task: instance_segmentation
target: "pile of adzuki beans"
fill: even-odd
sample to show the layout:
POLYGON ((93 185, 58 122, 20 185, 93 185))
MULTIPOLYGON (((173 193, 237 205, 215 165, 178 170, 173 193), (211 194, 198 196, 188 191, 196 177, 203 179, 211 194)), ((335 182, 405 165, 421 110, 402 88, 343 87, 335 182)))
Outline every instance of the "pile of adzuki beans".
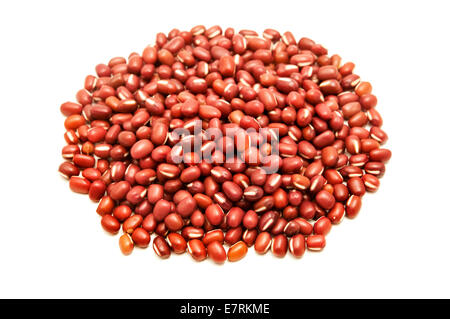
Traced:
MULTIPOLYGON (((265 30, 261 36, 250 30, 235 31, 231 28, 195 26, 191 31, 171 30, 168 35, 157 33, 155 45, 148 45, 141 54, 131 53, 128 58, 114 57, 106 64, 98 64, 95 69, 97 75, 87 75, 83 88, 76 93, 76 102, 62 103, 60 110, 65 117, 65 145, 62 150, 64 161, 58 169, 68 180, 73 192, 88 194, 91 200, 99 202, 97 212, 101 217, 101 224, 108 233, 116 234, 122 229, 119 245, 124 254, 129 255, 135 246, 147 248, 154 233, 153 248, 158 257, 164 258, 187 251, 197 262, 209 257, 216 262, 236 261, 244 257, 251 246, 261 255, 271 249, 274 256, 283 257, 288 251, 296 257, 301 257, 306 250, 322 250, 326 245, 325 237, 333 225, 338 224, 345 217, 354 218, 360 210, 363 194, 377 190, 391 152, 381 146, 387 141, 387 134, 381 129, 382 119, 376 109, 377 101, 370 83, 360 81, 351 62, 343 63, 338 55, 328 55, 327 49, 308 38, 295 39, 291 32, 280 33, 272 29, 265 30), (277 129, 279 133, 279 154, 272 158, 280 167, 277 174, 266 174, 263 166, 245 161, 249 152, 256 152, 264 146, 252 139, 247 149, 237 155, 233 163, 223 163, 223 154, 218 148, 213 154, 213 163, 198 161, 196 152, 182 154, 184 163, 172 164, 171 150, 179 141, 171 132, 180 127, 191 129, 195 120, 200 120, 203 128, 262 128, 277 129)), ((203 145, 234 147, 235 140, 226 137, 212 142, 207 136, 201 136, 203 145)), ((182 138, 194 139, 193 135, 182 138)))

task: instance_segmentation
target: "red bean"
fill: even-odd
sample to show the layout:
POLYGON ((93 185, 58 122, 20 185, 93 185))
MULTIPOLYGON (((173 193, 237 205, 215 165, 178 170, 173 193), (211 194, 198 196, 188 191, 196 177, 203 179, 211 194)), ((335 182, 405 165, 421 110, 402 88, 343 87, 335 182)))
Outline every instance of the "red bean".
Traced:
POLYGON ((361 206, 361 199, 360 197, 356 195, 351 195, 353 196, 350 196, 346 203, 346 215, 348 218, 352 218, 356 217, 360 210, 361 206))
POLYGON ((139 247, 143 248, 147 247, 151 239, 149 233, 143 228, 136 228, 133 232, 132 234, 132 238, 135 244, 139 247))
POLYGON ((181 172, 180 179, 182 182, 187 184, 196 180, 201 176, 201 172, 200 168, 196 166, 192 166, 185 169, 181 172))
POLYGON ((119 239, 119 245, 121 250, 124 255, 129 255, 133 251, 134 245, 134 244, 129 234, 123 234, 119 239))
POLYGON ((225 194, 230 200, 234 202, 240 200, 243 194, 243 192, 241 188, 235 183, 231 181, 225 181, 222 185, 222 189, 225 194))
POLYGON ((154 238, 153 243, 153 248, 155 252, 160 258, 165 259, 169 257, 171 252, 170 253, 170 249, 167 243, 162 236, 158 236, 154 238))
POLYGON ((244 198, 249 201, 256 201, 260 199, 264 194, 264 192, 262 188, 258 186, 252 186, 254 185, 246 187, 243 193, 244 198))
POLYGON ((89 155, 81 154, 75 154, 73 157, 73 161, 76 166, 83 168, 87 168, 94 167, 95 165, 95 158, 89 155))
POLYGON ((338 202, 337 202, 327 215, 327 217, 331 222, 333 224, 338 224, 341 222, 343 217, 345 213, 345 208, 343 204, 338 202))
POLYGON ((315 222, 314 227, 314 233, 320 235, 327 235, 331 229, 332 224, 329 218, 322 216, 315 222))
POLYGON ((228 258, 229 261, 233 262, 237 261, 241 259, 246 255, 248 250, 247 246, 244 242, 240 241, 236 243, 229 249, 227 254, 228 258))
POLYGON ((391 151, 390 151, 387 149, 375 149, 371 151, 370 152, 369 157, 370 155, 370 160, 376 162, 380 162, 384 163, 388 161, 391 157, 391 151))
POLYGON ((176 254, 180 254, 185 252, 187 248, 187 243, 186 241, 180 234, 176 233, 169 233, 167 237, 167 241, 169 245, 176 254))
POLYGON ((86 121, 84 117, 78 114, 72 114, 67 117, 64 123, 65 128, 68 130, 72 129, 74 130, 78 128, 86 123, 86 121))
POLYGON ((106 186, 105 182, 101 180, 94 180, 96 181, 92 182, 89 188, 89 198, 93 201, 99 201, 103 196, 107 187, 106 186))
POLYGON ((300 232, 300 224, 295 221, 296 220, 292 220, 288 222, 287 222, 283 230, 284 233, 288 236, 292 236, 300 232))
POLYGON ((212 241, 214 242, 209 243, 207 247, 207 251, 208 255, 213 261, 217 263, 221 263, 225 262, 227 258, 227 254, 222 244, 217 241, 212 241))
POLYGON ((289 250, 293 256, 299 258, 303 256, 306 248, 305 243, 305 239, 303 235, 302 234, 298 234, 294 236, 289 240, 289 250))
POLYGON ((131 188, 130 183, 126 181, 121 181, 110 185, 110 189, 108 192, 110 196, 113 200, 123 200, 131 188))
POLYGON ((265 184, 264 185, 264 191, 269 194, 274 192, 280 187, 282 183, 281 176, 280 174, 271 174, 266 180, 265 184))
POLYGON ((375 192, 378 188, 380 184, 380 183, 379 179, 375 176, 370 174, 365 174, 362 178, 362 180, 364 184, 366 189, 371 192, 375 192))
POLYGON ((153 214, 153 213, 149 214, 144 218, 144 219, 142 223, 142 227, 150 233, 154 232, 157 226, 157 222, 153 214))
POLYGON ((323 190, 318 193, 317 194, 315 198, 317 203, 323 208, 328 210, 332 208, 333 207, 335 203, 335 199, 332 194, 324 190, 323 190))
POLYGON ((257 237, 255 243, 255 251, 260 254, 264 254, 270 249, 272 242, 272 238, 269 232, 261 232, 257 237))
POLYGON ((178 203, 176 207, 176 209, 177 213, 181 215, 184 218, 188 218, 197 208, 197 203, 195 199, 191 196, 189 195, 178 203))
POLYGON ((80 170, 74 164, 70 162, 63 162, 59 167, 59 171, 62 176, 68 179, 70 179, 70 177, 79 175, 80 170))
POLYGON ((179 214, 175 213, 171 213, 164 218, 164 221, 166 225, 169 230, 175 232, 179 230, 183 227, 184 223, 182 218, 179 214))
POLYGON ((163 186, 158 184, 153 184, 148 187, 147 197, 148 201, 152 204, 156 204, 159 200, 163 198, 164 192, 163 186))
POLYGON ((77 115, 81 114, 82 110, 82 105, 72 102, 66 102, 62 104, 61 103, 60 109, 61 113, 65 116, 77 115))
POLYGON ((140 159, 145 157, 149 155, 152 151, 153 149, 153 145, 151 141, 146 139, 144 139, 135 143, 132 147, 130 151, 131 156, 136 159, 140 159))
POLYGON ((260 231, 267 231, 271 229, 275 224, 279 216, 275 211, 268 211, 261 216, 259 220, 258 227, 260 231))
POLYGON ((281 234, 279 234, 273 238, 272 246, 272 253, 277 257, 283 257, 286 255, 288 248, 288 241, 285 235, 281 234))
POLYGON ((237 228, 232 228, 227 231, 225 235, 224 240, 228 245, 232 245, 239 241, 242 237, 243 231, 241 227, 235 227, 237 228))
POLYGON ((366 190, 365 187, 364 183, 362 179, 358 177, 351 177, 347 182, 347 186, 351 194, 362 196, 364 195, 366 190))
POLYGON ((208 221, 213 225, 220 225, 222 222, 224 218, 224 213, 222 208, 217 204, 213 204, 209 206, 208 207, 205 212, 205 215, 208 221))
POLYGON ((326 243, 325 237, 322 235, 311 235, 307 237, 306 243, 308 250, 314 251, 318 251, 323 249, 325 247, 326 243))
POLYGON ((142 224, 143 220, 143 217, 140 215, 136 214, 127 218, 122 225, 123 231, 130 234, 138 227, 142 224))
POLYGON ((97 207, 96 211, 99 215, 103 216, 103 215, 112 213, 113 210, 115 205, 114 201, 112 200, 110 196, 103 196, 99 203, 98 207, 97 207))
POLYGON ((118 232, 120 228, 120 224, 118 220, 113 216, 106 214, 102 216, 101 223, 102 226, 106 231, 111 233, 114 234, 118 232))
POLYGON ((85 178, 76 176, 72 176, 69 181, 69 185, 72 191, 78 193, 84 194, 88 194, 91 183, 85 178))
POLYGON ((322 157, 322 161, 325 166, 333 167, 337 164, 338 158, 338 153, 335 147, 331 146, 330 146, 323 148, 321 153, 322 157))
POLYGON ((244 227, 245 227, 248 229, 252 229, 258 226, 258 216, 255 211, 251 210, 249 210, 244 216, 242 222, 244 227))
POLYGON ((61 153, 65 161, 58 169, 74 192, 89 194, 90 200, 99 201, 97 212, 102 218, 101 224, 108 232, 117 233, 121 223, 125 234, 119 238, 119 247, 125 255, 130 254, 134 246, 147 247, 152 232, 158 234, 153 243, 154 251, 162 258, 188 250, 195 260, 204 260, 208 253, 214 262, 238 261, 254 243, 257 253, 265 253, 270 247, 276 256, 283 257, 289 249, 295 257, 301 257, 306 249, 319 250, 325 246, 325 235, 346 216, 353 219, 360 211, 362 197, 366 191, 376 192, 392 152, 383 146, 388 140, 387 133, 380 128, 383 122, 371 84, 353 73, 355 66, 353 62, 343 62, 339 55, 329 55, 327 49, 310 39, 302 38, 297 42, 292 33, 266 29, 260 37, 256 31, 225 29, 199 25, 188 31, 173 29, 167 34, 158 33, 154 44, 147 46, 141 53, 131 53, 128 58, 116 57, 95 66, 95 75, 86 76, 82 88, 76 92, 75 101, 62 103, 59 109, 65 117, 64 146, 61 153), (233 245, 226 254, 223 244, 233 245))
POLYGON ((170 202, 164 199, 161 199, 156 202, 156 203, 153 210, 155 219, 158 222, 164 220, 165 217, 169 214, 171 210, 171 206, 170 202))
POLYGON ((228 226, 232 228, 238 227, 241 223, 243 219, 245 213, 244 212, 241 208, 237 207, 233 207, 227 214, 226 217, 226 221, 228 226))
POLYGON ((207 256, 207 252, 205 247, 203 243, 198 239, 191 239, 187 244, 187 248, 190 255, 197 261, 203 261, 207 256))
POLYGON ((131 208, 129 206, 125 205, 120 205, 116 207, 115 207, 113 211, 113 216, 117 218, 118 220, 122 222, 124 221, 131 216, 132 212, 131 208))

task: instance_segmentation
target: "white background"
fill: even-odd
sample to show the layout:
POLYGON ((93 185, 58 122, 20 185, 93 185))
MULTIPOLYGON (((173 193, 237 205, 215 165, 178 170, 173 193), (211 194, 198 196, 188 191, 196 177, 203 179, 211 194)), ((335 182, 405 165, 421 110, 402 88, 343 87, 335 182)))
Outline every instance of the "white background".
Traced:
POLYGON ((450 114, 449 9, 445 1, 376 1, 276 1, 5 1, 0 3, 0 169, 0 297, 199 298, 335 298, 450 297, 449 128, 450 114), (383 116, 390 139, 387 145, 394 152, 378 192, 364 197, 362 210, 355 220, 345 220, 327 236, 327 246, 322 253, 306 253, 302 259, 256 256, 251 248, 248 256, 240 262, 218 266, 209 261, 196 263, 186 254, 163 261, 157 258, 152 249, 136 249, 131 256, 123 257, 118 247, 118 236, 108 236, 102 229, 94 204, 85 196, 72 193, 57 172, 64 133, 63 120, 58 108, 63 101, 74 100, 75 92, 82 87, 85 75, 94 73, 94 66, 115 56, 127 56, 131 51, 141 52, 146 45, 153 42, 157 31, 169 32, 174 27, 187 31, 196 24, 230 26, 236 29, 253 29, 260 32, 269 26, 283 32, 289 30, 298 38, 305 35, 357 65, 355 72, 372 83, 379 102, 377 108, 383 116))

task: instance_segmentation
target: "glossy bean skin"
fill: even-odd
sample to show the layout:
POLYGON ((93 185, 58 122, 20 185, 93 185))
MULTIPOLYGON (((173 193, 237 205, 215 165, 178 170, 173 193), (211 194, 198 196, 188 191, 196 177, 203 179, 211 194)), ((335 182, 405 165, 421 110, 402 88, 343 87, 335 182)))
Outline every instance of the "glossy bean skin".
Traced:
POLYGON ((282 234, 279 234, 273 238, 272 247, 271 245, 272 251, 272 253, 277 257, 281 258, 285 256, 287 252, 288 248, 288 241, 286 236, 282 234))
POLYGON ((167 237, 167 241, 173 252, 177 254, 181 254, 185 252, 187 248, 187 243, 186 241, 180 234, 176 233, 169 233, 167 237))
POLYGON ((220 264, 221 263, 225 262, 227 258, 227 254, 223 246, 220 242, 216 241, 212 241, 214 242, 209 243, 207 247, 207 252, 209 257, 215 262, 220 264))
POLYGON ((222 208, 217 204, 209 205, 205 212, 205 215, 209 222, 213 225, 220 225, 222 222, 225 216, 222 208))
POLYGON ((136 245, 137 246, 143 248, 147 247, 150 242, 151 239, 149 233, 143 228, 137 228, 133 231, 132 236, 133 241, 136 245))
POLYGON ((346 203, 346 216, 349 218, 355 218, 358 214, 361 208, 361 199, 360 197, 356 195, 351 195, 353 196, 350 196, 346 203))
POLYGON ((255 251, 260 254, 264 254, 270 249, 272 242, 272 238, 269 232, 260 232, 256 239, 255 244, 255 251))
POLYGON ((167 243, 162 236, 158 236, 154 238, 153 243, 153 249, 154 251, 160 258, 165 259, 169 257, 171 253, 169 245, 167 243))
POLYGON ((127 218, 122 225, 122 228, 125 234, 126 233, 131 234, 135 229, 141 225, 143 221, 143 217, 140 215, 136 214, 127 218))
POLYGON ((302 234, 298 234, 289 239, 289 250, 292 255, 297 258, 299 258, 303 256, 305 252, 306 249, 305 240, 304 236, 302 234))
POLYGON ((69 184, 72 191, 78 193, 84 194, 88 194, 91 183, 86 179, 82 177, 74 176, 72 176, 69 181, 69 184))
POLYGON ((121 250, 124 255, 128 255, 132 253, 134 246, 134 244, 129 234, 123 234, 119 239, 119 245, 121 250))
POLYGON ((330 232, 332 224, 329 218, 322 216, 315 222, 314 227, 314 233, 320 235, 326 235, 330 232))
POLYGON ((102 227, 108 232, 112 234, 114 234, 118 232, 120 228, 120 224, 118 220, 114 217, 110 215, 107 214, 102 217, 101 222, 102 227))
POLYGON ((59 171, 61 175, 65 178, 70 179, 70 177, 79 175, 80 171, 77 166, 70 162, 63 162, 59 167, 58 171, 59 171))
POLYGON ((188 242, 187 247, 189 253, 195 261, 202 261, 206 259, 207 255, 207 251, 203 243, 198 239, 193 239, 188 242))
POLYGON ((240 241, 239 241, 229 248, 227 255, 229 261, 234 262, 244 258, 247 253, 248 249, 246 244, 244 242, 240 241))
POLYGON ((307 237, 306 243, 308 250, 313 251, 319 251, 323 249, 325 247, 326 243, 325 237, 322 235, 311 235, 307 237))
POLYGON ((133 52, 127 57, 114 57, 104 63, 97 64, 94 73, 86 76, 82 87, 76 92, 74 102, 63 102, 59 110, 64 117, 64 145, 61 154, 65 161, 58 168, 59 173, 68 180, 72 191, 88 195, 91 200, 98 203, 97 212, 101 217, 101 225, 108 233, 116 234, 122 226, 124 234, 118 239, 122 254, 129 255, 135 246, 143 248, 150 244, 150 234, 156 233, 152 248, 162 258, 187 251, 196 260, 203 260, 209 256, 215 263, 240 260, 253 244, 258 254, 265 254, 270 248, 275 256, 282 257, 289 251, 295 257, 302 257, 306 250, 322 250, 325 245, 325 238, 332 226, 340 223, 345 217, 355 218, 361 210, 363 195, 377 191, 392 153, 386 146, 388 135, 383 129, 382 106, 375 95, 373 86, 354 72, 355 63, 343 61, 339 55, 330 55, 325 47, 305 37, 297 40, 292 33, 266 29, 261 35, 251 30, 223 29, 219 26, 206 27, 199 25, 188 31, 173 29, 168 34, 158 33, 155 43, 148 45, 141 53, 133 52), (223 244, 231 246, 227 253, 223 244))

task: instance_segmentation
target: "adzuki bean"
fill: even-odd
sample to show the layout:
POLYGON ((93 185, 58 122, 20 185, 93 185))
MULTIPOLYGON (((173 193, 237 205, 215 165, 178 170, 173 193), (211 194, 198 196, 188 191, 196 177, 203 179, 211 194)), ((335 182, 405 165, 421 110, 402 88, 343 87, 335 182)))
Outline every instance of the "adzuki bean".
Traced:
POLYGON ((306 250, 322 250, 326 245, 325 237, 344 217, 355 218, 361 210, 362 198, 367 192, 376 192, 392 152, 385 147, 389 135, 382 129, 383 120, 377 108, 378 101, 369 82, 363 81, 354 72, 355 65, 351 62, 342 63, 339 55, 328 55, 328 50, 307 37, 296 39, 292 33, 267 29, 259 36, 256 31, 227 29, 199 25, 189 31, 171 30, 168 34, 158 33, 154 45, 148 45, 142 52, 114 58, 95 67, 95 75, 88 75, 73 101, 61 103, 60 111, 64 117, 64 146, 61 153, 64 161, 58 168, 59 173, 68 180, 72 192, 86 194, 96 203, 104 230, 114 235, 123 227, 118 246, 124 255, 130 255, 135 246, 143 248, 149 245, 153 236, 153 249, 160 258, 168 258, 172 251, 178 255, 187 251, 198 262, 210 257, 216 263, 241 260, 252 245, 258 254, 265 254, 270 248, 276 257, 284 257, 288 250, 295 257, 302 257, 306 250))

